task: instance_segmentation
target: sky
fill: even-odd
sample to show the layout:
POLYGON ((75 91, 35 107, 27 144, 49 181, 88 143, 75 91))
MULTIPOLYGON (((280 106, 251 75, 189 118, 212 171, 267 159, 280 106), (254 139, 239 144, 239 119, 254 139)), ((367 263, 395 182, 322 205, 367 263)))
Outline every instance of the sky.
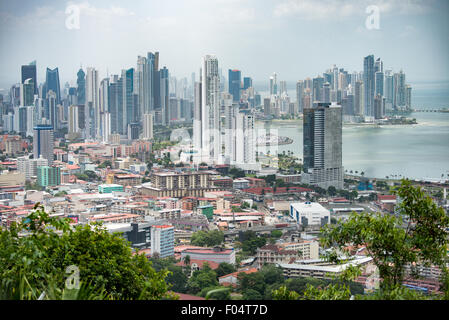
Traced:
POLYGON ((386 69, 403 70, 409 83, 449 82, 449 0, 208 0, 170 0, 160 1, 146 0, 108 1, 98 0, 80 1, 30 0, 12 1, 0 0, 0 90, 20 81, 20 66, 37 60, 38 82, 44 82, 46 68, 59 67, 61 86, 67 81, 74 86, 78 68, 96 67, 102 79, 109 74, 120 74, 122 69, 136 67, 137 55, 146 56, 147 52, 160 51, 160 66, 167 66, 173 76, 190 78, 193 71, 198 75, 202 56, 212 53, 218 57, 220 67, 227 76, 227 69, 240 69, 243 76, 250 76, 256 81, 267 81, 273 72, 278 73, 278 79, 293 83, 300 79, 317 76, 335 65, 350 72, 363 70, 363 57, 372 54, 382 59, 386 69), (378 28, 367 28, 366 21, 372 17, 371 5, 379 11, 378 28), (79 25, 74 16, 79 11, 79 25))

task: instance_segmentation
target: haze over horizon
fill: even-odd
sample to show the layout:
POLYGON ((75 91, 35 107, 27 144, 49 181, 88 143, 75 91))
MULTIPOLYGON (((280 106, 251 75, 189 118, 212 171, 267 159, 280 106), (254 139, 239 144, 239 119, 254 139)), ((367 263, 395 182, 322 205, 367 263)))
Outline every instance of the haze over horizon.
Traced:
POLYGON ((166 2, 153 1, 113 2, 103 0, 62 2, 47 0, 37 4, 33 1, 0 2, 0 40, 11 47, 0 54, 0 88, 8 90, 11 84, 20 82, 20 66, 36 60, 38 82, 44 82, 46 68, 59 68, 61 83, 74 84, 79 66, 97 68, 102 79, 108 74, 119 74, 122 69, 135 67, 138 55, 145 56, 148 51, 160 51, 160 66, 168 66, 171 75, 190 78, 192 72, 198 74, 202 55, 215 54, 223 71, 227 76, 227 69, 240 69, 243 76, 250 76, 257 82, 267 81, 274 71, 280 79, 291 82, 320 74, 335 64, 350 72, 363 70, 363 57, 372 54, 383 59, 386 69, 405 72, 409 83, 449 82, 449 22, 445 19, 449 8, 449 2, 442 0, 381 1, 291 0, 211 0, 207 1, 197 0, 166 2), (364 25, 367 18, 366 7, 376 5, 380 10, 380 29, 369 29, 364 25), (68 29, 66 8, 74 4, 80 11, 80 29, 68 29))

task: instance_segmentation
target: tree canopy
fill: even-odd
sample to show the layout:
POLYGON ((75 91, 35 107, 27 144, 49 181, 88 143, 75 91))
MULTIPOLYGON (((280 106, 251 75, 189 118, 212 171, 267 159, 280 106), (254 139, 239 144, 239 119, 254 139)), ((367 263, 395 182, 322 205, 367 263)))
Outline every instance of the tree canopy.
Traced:
POLYGON ((165 281, 168 271, 156 272, 144 255, 135 254, 127 241, 118 234, 112 234, 99 224, 70 226, 68 219, 59 219, 49 216, 42 207, 36 206, 34 211, 20 223, 12 223, 9 229, 0 228, 0 294, 5 299, 25 298, 32 299, 44 292, 49 298, 50 288, 61 291, 67 283, 67 276, 66 272, 68 267, 79 270, 79 280, 82 286, 87 286, 92 291, 100 291, 112 299, 161 299, 167 296, 168 287, 165 281), (26 296, 17 296, 17 292, 25 281, 34 295, 26 296))

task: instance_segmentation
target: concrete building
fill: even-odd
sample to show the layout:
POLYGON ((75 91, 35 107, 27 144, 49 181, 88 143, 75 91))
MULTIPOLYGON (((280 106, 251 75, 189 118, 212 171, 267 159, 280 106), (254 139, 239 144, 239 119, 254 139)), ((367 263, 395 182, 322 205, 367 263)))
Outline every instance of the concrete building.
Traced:
POLYGON ((49 166, 53 164, 54 156, 54 144, 53 127, 50 125, 38 125, 34 127, 33 148, 33 153, 35 160, 41 156, 47 160, 49 166))
POLYGON ((297 260, 301 260, 318 259, 319 255, 318 253, 319 245, 317 241, 302 240, 301 242, 293 243, 285 243, 277 245, 266 245, 262 247, 257 249, 257 261, 260 268, 265 264, 288 263, 297 260))
POLYGON ((144 184, 140 190, 143 195, 159 197, 174 197, 179 198, 187 196, 203 196, 204 191, 217 191, 221 189, 212 185, 211 179, 214 173, 210 171, 194 171, 192 172, 188 171, 184 172, 172 171, 163 171, 159 172, 152 172, 150 179, 151 179, 151 184, 144 184))
POLYGON ((144 114, 143 117, 143 139, 153 139, 153 125, 154 121, 153 118, 153 114, 144 114))
POLYGON ((123 192, 123 186, 118 184, 102 184, 98 186, 98 191, 101 193, 106 193, 119 192, 123 192))
POLYGON ((165 258, 174 255, 174 227, 170 225, 154 225, 151 229, 151 252, 153 256, 157 252, 161 258, 165 258))
POLYGON ((303 144, 304 164, 304 172, 302 175, 302 182, 320 187, 326 189, 332 186, 338 189, 343 189, 343 179, 344 169, 342 165, 342 110, 341 105, 325 103, 318 103, 315 107, 304 110, 303 144))
POLYGON ((294 219, 299 225, 304 227, 311 226, 318 226, 320 227, 330 223, 330 211, 328 210, 318 203, 314 202, 304 202, 302 203, 292 203, 290 206, 290 217, 294 219))
POLYGON ((42 157, 42 155, 37 159, 30 159, 27 157, 21 157, 17 158, 17 170, 20 172, 25 174, 25 179, 30 179, 37 176, 37 168, 41 166, 48 166, 48 160, 42 157))
POLYGON ((353 259, 349 262, 342 264, 335 264, 321 260, 305 260, 290 264, 281 263, 277 264, 281 269, 282 267, 284 277, 289 278, 304 277, 308 277, 320 279, 332 279, 332 277, 337 277, 345 270, 350 266, 353 265, 365 267, 372 262, 372 258, 370 257, 361 256, 353 259))
POLYGON ((61 184, 61 174, 60 169, 59 167, 51 166, 42 166, 37 168, 37 181, 39 185, 43 187, 52 186, 57 186, 61 184))
POLYGON ((183 260, 188 254, 191 260, 200 260, 211 261, 219 264, 220 263, 225 262, 231 264, 235 264, 235 249, 225 249, 217 247, 215 248, 203 248, 199 249, 197 248, 187 249, 181 252, 181 260, 183 260))

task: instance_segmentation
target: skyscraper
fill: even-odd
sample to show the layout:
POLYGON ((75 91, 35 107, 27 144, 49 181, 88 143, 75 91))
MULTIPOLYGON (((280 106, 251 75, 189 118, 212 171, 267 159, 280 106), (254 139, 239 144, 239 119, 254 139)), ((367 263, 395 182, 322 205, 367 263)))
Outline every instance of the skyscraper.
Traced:
POLYGON ((85 133, 86 139, 94 139, 100 136, 99 132, 100 128, 100 121, 99 98, 99 80, 98 71, 93 68, 87 68, 86 81, 86 87, 85 94, 86 92, 85 115, 85 133))
POLYGON ((315 78, 314 77, 312 81, 313 93, 313 102, 326 102, 324 99, 323 94, 324 78, 319 76, 315 78))
POLYGON ((85 75, 84 71, 80 68, 77 74, 77 103, 81 105, 84 105, 85 103, 85 94, 86 86, 85 79, 85 75))
POLYGON ((336 104, 323 103, 319 103, 312 108, 304 109, 303 144, 304 171, 303 176, 303 181, 309 184, 316 185, 322 188, 327 189, 330 185, 338 189, 343 189, 342 146, 342 107, 336 104))
POLYGON ((405 75, 402 70, 398 73, 394 73, 394 87, 393 104, 395 109, 400 109, 406 106, 406 90, 405 75))
POLYGON ((59 77, 59 73, 58 68, 53 69, 47 68, 46 71, 46 77, 45 90, 43 98, 47 98, 47 94, 51 89, 56 95, 56 104, 60 104, 61 102, 60 84, 59 77))
POLYGON ((298 80, 296 84, 296 95, 297 111, 300 113, 302 113, 304 108, 303 103, 304 86, 304 82, 302 80, 298 80))
POLYGON ((36 65, 36 61, 34 61, 30 63, 31 64, 21 66, 21 84, 25 83, 25 80, 30 79, 32 79, 34 85, 33 88, 33 95, 38 94, 37 83, 36 65))
POLYGON ((111 114, 111 133, 119 133, 123 134, 123 96, 122 79, 119 79, 117 75, 116 77, 111 77, 111 81, 109 85, 109 94, 108 98, 109 104, 109 111, 111 114))
POLYGON ((376 96, 380 94, 382 96, 384 96, 384 73, 380 71, 377 71, 375 74, 375 94, 376 96))
POLYGON ((243 90, 245 90, 251 87, 253 87, 252 78, 250 77, 244 77, 243 80, 243 90))
POLYGON ((143 121, 143 139, 153 139, 153 115, 151 114, 144 114, 143 121))
POLYGON ((50 89, 47 93, 48 113, 46 118, 50 120, 50 124, 53 128, 57 130, 59 126, 59 124, 57 118, 57 102, 56 104, 57 97, 56 93, 51 90, 50 89))
POLYGON ((170 110, 169 98, 170 90, 169 71, 165 66, 159 71, 160 91, 160 100, 161 104, 160 107, 162 114, 162 124, 165 125, 169 125, 171 121, 172 117, 170 110))
POLYGON ((273 74, 270 78, 270 95, 274 95, 278 94, 277 85, 277 75, 278 74, 274 73, 273 74))
POLYGON ((381 95, 379 94, 375 96, 374 103, 374 110, 375 114, 374 115, 375 119, 383 119, 385 115, 385 98, 381 95))
POLYGON ((217 163, 220 159, 221 155, 221 143, 220 120, 220 79, 218 69, 218 59, 213 55, 207 55, 202 59, 201 95, 201 113, 202 139, 201 146, 198 146, 202 153, 202 158, 207 162, 213 162, 217 163))
POLYGON ((73 134, 79 132, 79 116, 78 111, 79 109, 77 105, 71 105, 70 107, 69 105, 68 124, 68 133, 69 133, 73 134))
POLYGON ((406 96, 405 100, 406 108, 410 110, 412 109, 412 87, 410 85, 406 85, 406 96))
POLYGON ((374 58, 374 55, 370 55, 364 58, 364 72, 363 76, 364 92, 364 102, 365 112, 364 114, 369 120, 374 118, 374 106, 375 84, 374 58))
POLYGON ((228 85, 229 91, 229 92, 233 97, 233 101, 236 102, 240 102, 240 97, 241 77, 241 71, 239 70, 234 69, 234 70, 229 69, 228 77, 229 87, 228 85))
POLYGON ((363 106, 364 102, 363 95, 363 81, 357 81, 355 82, 354 93, 354 115, 359 116, 363 116, 364 114, 364 110, 363 106))
POLYGON ((50 125, 39 124, 34 128, 33 147, 33 151, 34 159, 40 158, 41 154, 43 158, 48 160, 48 165, 51 166, 53 162, 54 158, 54 153, 53 155, 54 147, 54 142, 53 127, 50 125))
POLYGON ((34 79, 30 78, 25 80, 21 85, 20 83, 20 104, 23 106, 30 106, 34 104, 34 85, 33 80, 34 79))
POLYGON ((122 129, 118 132, 121 134, 127 134, 128 130, 128 125, 135 122, 134 93, 134 89, 133 85, 134 79, 134 68, 131 68, 127 70, 122 70, 122 74, 121 78, 122 84, 122 110, 119 110, 119 117, 118 121, 121 122, 122 129), (120 113, 123 116, 120 119, 120 113))

